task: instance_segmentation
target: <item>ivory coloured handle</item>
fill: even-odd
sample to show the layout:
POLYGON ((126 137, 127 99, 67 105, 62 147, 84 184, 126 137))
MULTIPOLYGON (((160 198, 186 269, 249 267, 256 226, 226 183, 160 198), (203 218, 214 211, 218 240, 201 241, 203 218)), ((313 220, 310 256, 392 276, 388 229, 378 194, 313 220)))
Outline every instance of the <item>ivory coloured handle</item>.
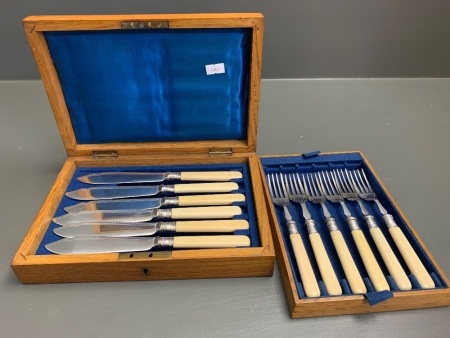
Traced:
POLYGON ((184 196, 178 196, 178 206, 187 206, 208 205, 227 205, 231 204, 235 202, 241 202, 245 201, 245 196, 242 194, 217 194, 213 195, 206 195, 184 196))
POLYGON ((354 230, 351 232, 361 257, 370 279, 376 291, 391 290, 384 275, 376 260, 376 259, 361 229, 357 230, 354 230))
POLYGON ((249 229, 249 225, 248 221, 244 220, 206 220, 202 221, 176 221, 176 232, 233 232, 236 230, 245 230, 249 229))
POLYGON ((342 290, 339 283, 324 246, 321 238, 318 233, 310 233, 309 236, 314 253, 323 281, 327 290, 330 295, 342 295, 342 290))
POLYGON ((173 248, 220 248, 243 247, 248 247, 250 244, 250 240, 247 236, 237 235, 225 235, 221 236, 180 236, 174 237, 173 248))
POLYGON ((397 285, 400 290, 411 290, 412 286, 411 283, 394 253, 389 245, 380 228, 376 227, 370 229, 371 235, 386 265, 388 270, 395 281, 397 285))
POLYGON ((242 173, 237 171, 217 171, 213 172, 181 172, 181 177, 179 178, 183 181, 229 181, 229 180, 242 178, 242 173))
POLYGON ((204 183, 182 184, 174 184, 174 193, 203 193, 226 192, 230 192, 238 189, 238 184, 234 182, 223 182, 219 183, 204 183))
POLYGON ((302 240, 300 234, 290 234, 290 240, 293 248, 294 254, 299 271, 304 291, 307 297, 320 297, 320 290, 316 279, 309 259, 305 248, 302 240))
POLYGON ((231 218, 242 213, 241 208, 237 206, 219 206, 215 207, 204 207, 182 208, 172 208, 171 213, 172 219, 210 219, 227 218, 231 218))
POLYGON ((394 240, 406 263, 410 270, 414 275, 422 288, 427 289, 435 288, 435 284, 431 277, 427 271, 409 242, 406 238, 402 231, 397 225, 393 227, 389 227, 389 231, 394 240))
POLYGON ((367 292, 364 282, 359 272, 342 235, 341 231, 337 230, 332 230, 330 234, 339 257, 343 269, 351 290, 355 294, 362 294, 367 292))

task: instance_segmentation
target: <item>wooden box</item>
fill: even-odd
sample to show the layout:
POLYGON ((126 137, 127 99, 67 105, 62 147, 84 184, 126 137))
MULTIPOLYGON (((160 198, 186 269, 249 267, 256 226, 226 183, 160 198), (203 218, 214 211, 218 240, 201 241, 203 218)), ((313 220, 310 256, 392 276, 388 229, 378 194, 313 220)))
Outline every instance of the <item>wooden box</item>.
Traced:
MULTIPOLYGON (((320 154, 320 152, 302 155, 266 156, 261 158, 261 171, 264 181, 267 203, 270 210, 270 219, 276 254, 291 318, 311 317, 389 311, 446 306, 450 305, 450 296, 449 281, 381 181, 364 155, 358 152, 320 154), (347 275, 354 276, 350 273, 345 273, 331 234, 335 229, 329 229, 325 215, 320 204, 307 202, 306 206, 315 222, 317 232, 314 240, 307 229, 301 205, 290 202, 287 207, 298 231, 313 271, 314 278, 318 283, 320 295, 316 296, 310 291, 310 297, 306 296, 303 279, 307 274, 307 269, 302 266, 303 276, 299 273, 294 246, 298 248, 299 244, 292 244, 290 234, 282 207, 274 204, 270 196, 269 187, 276 190, 276 181, 272 181, 272 175, 282 174, 288 179, 286 189, 292 189, 289 177, 295 179, 295 174, 299 175, 303 188, 310 186, 308 180, 319 176, 322 184, 333 184, 333 178, 340 179, 330 173, 343 173, 343 179, 347 178, 345 170, 352 174, 356 170, 363 171, 382 205, 393 218, 398 228, 389 229, 383 215, 376 205, 374 201, 361 201, 376 223, 392 252, 397 259, 411 288, 393 277, 398 266, 392 270, 388 269, 380 249, 371 230, 357 201, 353 200, 345 200, 345 204, 353 217, 355 217, 373 255, 374 259, 387 283, 387 288, 383 288, 380 280, 371 278, 377 274, 369 274, 362 256, 358 247, 343 209, 339 202, 324 202, 342 235, 364 284, 366 292, 358 294, 353 293, 347 275), (332 283, 325 284, 312 245, 317 239, 318 233, 321 238, 342 292, 328 292, 334 288, 332 283), (403 234, 424 267, 434 286, 427 281, 420 280, 411 272, 409 260, 415 255, 398 249, 403 246, 394 239, 393 232, 403 234)), ((412 263, 414 269, 421 265, 412 263)), ((342 261, 348 262, 348 257, 342 261)), ((347 187, 348 191, 353 188, 347 187)))
POLYGON ((49 283, 265 276, 273 274, 274 254, 258 159, 255 155, 263 36, 263 17, 259 14, 188 14, 180 15, 40 16, 24 18, 24 27, 67 152, 68 158, 11 263, 12 268, 22 283, 49 283), (44 243, 54 240, 52 218, 63 213, 63 207, 72 202, 65 196, 65 192, 79 187, 78 175, 108 170, 171 171, 240 170, 244 177, 237 181, 240 192, 246 195, 246 202, 239 204, 244 211, 241 216, 249 220, 250 228, 245 234, 251 238, 250 247, 225 249, 190 249, 159 252, 57 255, 45 251, 44 243))

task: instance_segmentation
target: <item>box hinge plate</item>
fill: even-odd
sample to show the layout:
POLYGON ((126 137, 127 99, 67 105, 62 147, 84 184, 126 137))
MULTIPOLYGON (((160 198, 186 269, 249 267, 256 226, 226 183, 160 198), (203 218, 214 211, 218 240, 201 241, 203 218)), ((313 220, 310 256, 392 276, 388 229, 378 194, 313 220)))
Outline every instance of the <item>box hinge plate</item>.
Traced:
POLYGON ((117 158, 118 156, 117 151, 113 150, 108 150, 106 151, 93 151, 93 158, 97 159, 98 158, 117 158))
POLYGON ((167 21, 129 21, 125 22, 121 22, 121 29, 165 29, 169 28, 169 22, 167 21))
POLYGON ((233 152, 232 153, 232 148, 210 148, 208 151, 209 156, 231 156, 233 152))

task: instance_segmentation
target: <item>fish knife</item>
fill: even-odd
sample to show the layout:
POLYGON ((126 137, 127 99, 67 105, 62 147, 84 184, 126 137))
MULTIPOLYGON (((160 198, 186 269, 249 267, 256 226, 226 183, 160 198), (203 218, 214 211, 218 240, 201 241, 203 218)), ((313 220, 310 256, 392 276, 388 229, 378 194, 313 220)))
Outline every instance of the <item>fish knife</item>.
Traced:
POLYGON ((133 223, 150 221, 154 218, 183 219, 212 219, 231 218, 242 213, 241 207, 236 206, 217 206, 213 207, 201 207, 183 208, 140 210, 128 210, 106 211, 88 211, 76 213, 70 213, 57 217, 53 218, 53 222, 63 226, 82 223, 100 223, 123 222, 129 222, 133 223))
POLYGON ((79 181, 90 184, 111 184, 134 183, 159 182, 167 180, 194 181, 208 181, 212 182, 217 181, 229 181, 233 179, 238 179, 242 178, 242 173, 238 171, 211 171, 209 172, 169 172, 161 173, 139 172, 105 172, 86 175, 78 178, 79 181))
POLYGON ((249 229, 249 223, 245 220, 205 220, 201 221, 188 221, 166 222, 140 223, 96 223, 76 224, 54 228, 53 232, 59 236, 68 238, 90 236, 122 237, 137 236, 152 236, 160 232, 193 233, 201 232, 202 233, 229 233, 238 230, 245 230, 249 229))
POLYGON ((250 240, 247 236, 239 235, 221 235, 217 236, 188 236, 166 237, 87 237, 65 238, 45 245, 48 251, 58 254, 83 254, 106 253, 148 251, 155 248, 168 249, 190 249, 223 248, 246 247, 250 246, 250 240))
POLYGON ((219 205, 229 205, 235 202, 244 202, 246 197, 242 194, 237 193, 233 194, 224 194, 202 195, 178 196, 155 198, 129 199, 105 200, 83 202, 70 206, 64 208, 65 211, 72 213, 76 212, 102 210, 100 211, 111 210, 150 209, 156 209, 165 206, 196 206, 219 205))
POLYGON ((184 184, 166 185, 144 186, 122 186, 104 187, 84 188, 68 192, 65 194, 70 198, 77 200, 88 200, 111 199, 128 198, 135 197, 152 196, 162 192, 179 193, 209 193, 230 192, 239 188, 238 184, 234 182, 222 182, 220 183, 202 183, 184 184))

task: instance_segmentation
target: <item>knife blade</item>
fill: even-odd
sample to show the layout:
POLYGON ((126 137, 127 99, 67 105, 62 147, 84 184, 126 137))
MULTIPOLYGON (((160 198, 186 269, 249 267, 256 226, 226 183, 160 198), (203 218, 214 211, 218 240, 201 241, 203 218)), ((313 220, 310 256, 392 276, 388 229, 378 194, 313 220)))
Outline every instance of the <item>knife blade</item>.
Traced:
POLYGON ((70 213, 86 211, 93 211, 97 210, 102 211, 110 210, 151 209, 156 209, 165 206, 184 206, 217 205, 228 205, 237 202, 244 202, 246 197, 242 194, 237 193, 233 194, 196 195, 184 196, 179 196, 156 198, 130 199, 103 200, 87 202, 83 202, 70 206, 64 208, 65 211, 70 213))
POLYGON ((57 217, 53 218, 53 222, 63 226, 81 223, 100 223, 123 222, 145 222, 150 221, 154 218, 185 219, 210 219, 231 218, 242 213, 241 207, 236 206, 219 206, 215 207, 203 207, 181 208, 163 209, 141 210, 128 210, 106 211, 88 211, 76 213, 70 213, 57 217))
POLYGON ((140 223, 126 223, 122 222, 105 224, 99 223, 76 224, 59 227, 52 231, 59 236, 68 238, 92 236, 121 237, 138 236, 151 236, 161 232, 192 233, 196 232, 207 233, 220 233, 233 232, 237 230, 245 230, 249 229, 249 223, 245 220, 206 220, 202 221, 188 221, 166 222, 140 223))
POLYGON ((77 200, 88 200, 111 199, 128 198, 133 197, 152 196, 162 192, 179 193, 209 193, 230 192, 238 189, 238 184, 234 182, 226 182, 222 183, 207 183, 185 184, 166 185, 148 186, 120 186, 106 187, 84 188, 68 192, 65 193, 67 197, 77 200))
POLYGON ((167 237, 86 237, 66 238, 44 245, 50 252, 58 254, 83 254, 106 253, 148 251, 155 248, 168 249, 185 249, 220 248, 245 247, 250 246, 250 240, 247 236, 239 235, 221 235, 217 236, 189 236, 167 237))
POLYGON ((79 181, 90 184, 111 184, 134 183, 159 182, 166 180, 197 181, 229 181, 233 179, 238 179, 242 178, 242 173, 238 171, 213 171, 209 172, 167 172, 163 173, 159 172, 158 173, 142 172, 105 172, 86 175, 78 178, 79 181))

